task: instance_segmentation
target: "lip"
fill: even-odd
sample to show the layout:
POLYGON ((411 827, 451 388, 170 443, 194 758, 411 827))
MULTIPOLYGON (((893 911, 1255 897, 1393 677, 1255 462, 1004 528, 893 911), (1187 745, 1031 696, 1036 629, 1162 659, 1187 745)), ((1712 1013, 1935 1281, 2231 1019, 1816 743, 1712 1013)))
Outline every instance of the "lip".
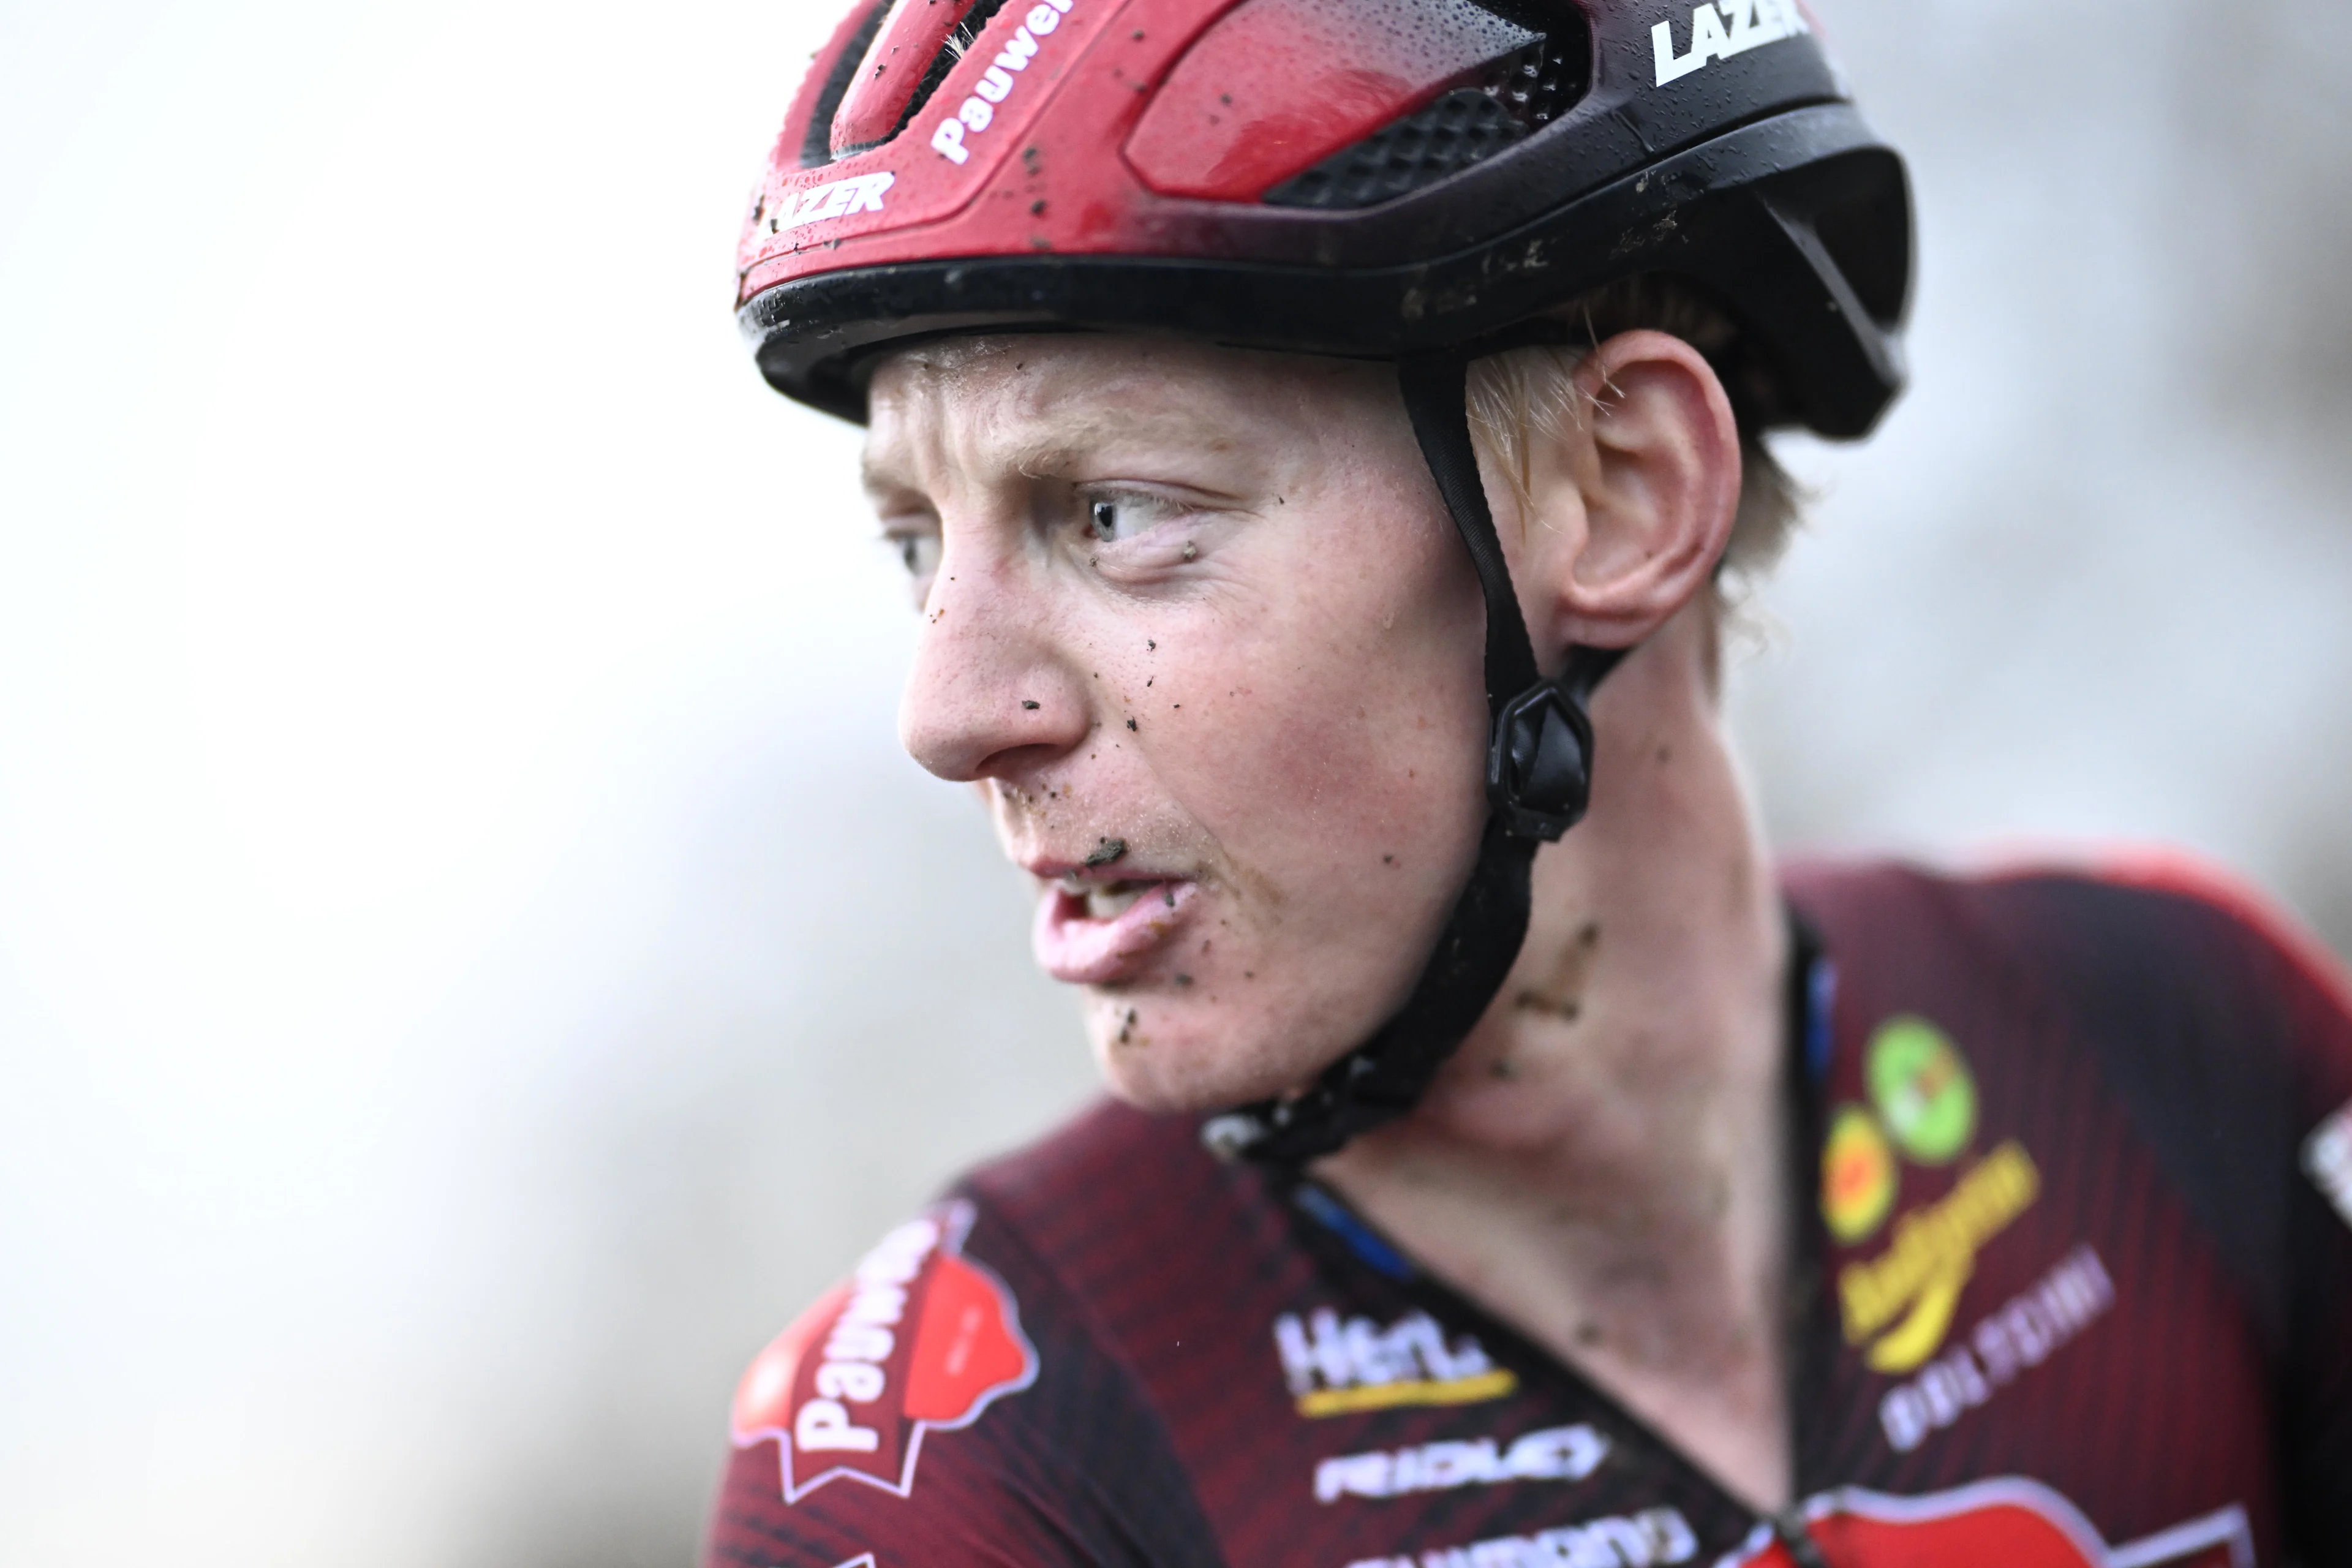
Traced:
POLYGON ((1158 951, 1169 944, 1187 920, 1199 887, 1192 880, 1178 878, 1099 876, 1085 878, 1083 885, 1098 889, 1130 888, 1139 889, 1131 905, 1113 916, 1090 916, 1087 893, 1071 891, 1067 879, 1050 882, 1042 889, 1033 931, 1033 948, 1038 963, 1057 982, 1077 984, 1106 984, 1129 978, 1158 951))

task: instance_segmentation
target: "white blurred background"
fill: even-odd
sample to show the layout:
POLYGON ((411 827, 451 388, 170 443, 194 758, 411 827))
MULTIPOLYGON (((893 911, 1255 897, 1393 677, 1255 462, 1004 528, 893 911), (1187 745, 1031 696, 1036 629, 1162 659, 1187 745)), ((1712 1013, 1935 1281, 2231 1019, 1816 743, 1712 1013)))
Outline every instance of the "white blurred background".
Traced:
MULTIPOLYGON (((730 252, 745 191, 835 0, 334 4, 328 0, 0 0, 0 1560, 11 1564, 533 1568, 687 1563, 723 1450, 724 1403, 741 1363, 880 1227, 963 1163, 1044 1127, 1089 1087, 1073 1016, 1027 966, 1023 901, 972 809, 897 752, 892 708, 912 622, 851 483, 852 436, 765 393, 729 320, 730 252)), ((1764 606, 1774 627, 1738 676, 1738 720, 1781 838, 1940 851, 2012 836, 2163 837, 2234 861, 2352 945, 2352 321, 2342 262, 2352 251, 2352 9, 2268 0, 1826 0, 1829 31, 1880 125, 1913 156, 1924 250, 1912 395, 1868 447, 1790 449, 1822 499, 1764 606)))

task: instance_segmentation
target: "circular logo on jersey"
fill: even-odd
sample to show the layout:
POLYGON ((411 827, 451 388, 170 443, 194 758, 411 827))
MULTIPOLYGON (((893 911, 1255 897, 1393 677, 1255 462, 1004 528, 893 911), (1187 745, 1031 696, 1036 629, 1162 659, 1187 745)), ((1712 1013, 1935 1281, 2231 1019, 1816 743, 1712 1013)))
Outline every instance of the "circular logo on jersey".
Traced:
POLYGON ((1823 1148, 1822 1179, 1822 1209, 1829 1229, 1836 1241, 1848 1246, 1864 1239, 1884 1223, 1894 1203, 1897 1183, 1895 1155, 1875 1117, 1864 1107, 1850 1103, 1840 1106, 1833 1115, 1823 1148))
POLYGON ((1913 1159, 1927 1164, 1947 1163, 1966 1148, 1975 1130, 1978 1110, 1976 1087, 1959 1051, 1938 1027, 1920 1016, 1902 1016, 1883 1022, 1872 1038, 1865 1065, 1868 1086, 1886 1129, 1899 1147, 1913 1159))

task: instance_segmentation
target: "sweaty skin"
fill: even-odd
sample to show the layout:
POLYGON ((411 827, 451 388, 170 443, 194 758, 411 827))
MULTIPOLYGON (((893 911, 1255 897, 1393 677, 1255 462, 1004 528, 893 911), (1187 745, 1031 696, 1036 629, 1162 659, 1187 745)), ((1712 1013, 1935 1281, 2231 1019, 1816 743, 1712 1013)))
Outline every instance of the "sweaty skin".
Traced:
MULTIPOLYGON (((1483 605, 1386 368, 1117 336, 977 340, 901 352, 875 374, 866 475, 885 531, 906 552, 924 618, 900 724, 908 751, 931 772, 980 789, 1006 852, 1036 883, 1039 961, 1082 991, 1090 1039, 1113 1092, 1152 1110, 1211 1110, 1291 1089, 1369 1035, 1406 995, 1472 861, 1483 816, 1483 605)), ((1747 1500, 1774 1509, 1789 1498, 1780 987, 1787 952, 1770 872, 1718 722, 1714 575, 1738 501, 1739 450, 1727 400, 1701 357, 1675 338, 1636 331, 1606 342, 1580 369, 1576 411, 1534 440, 1521 487, 1485 475, 1532 637, 1551 668, 1570 643, 1636 647, 1596 700, 1598 784, 1588 822, 1538 857, 1532 930, 1508 984, 1416 1113, 1321 1163, 1317 1172, 1447 1280, 1607 1388, 1747 1500)))

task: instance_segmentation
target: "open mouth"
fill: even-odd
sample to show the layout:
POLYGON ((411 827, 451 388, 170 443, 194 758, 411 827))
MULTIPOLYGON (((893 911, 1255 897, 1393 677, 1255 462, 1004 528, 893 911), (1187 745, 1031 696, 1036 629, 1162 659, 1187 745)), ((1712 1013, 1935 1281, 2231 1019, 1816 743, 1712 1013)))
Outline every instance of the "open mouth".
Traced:
POLYGON ((1059 891, 1082 902, 1086 919, 1108 921, 1125 913, 1147 893, 1162 888, 1165 884, 1151 880, 1122 880, 1106 885, 1084 883, 1073 877, 1062 881, 1059 891))
POLYGON ((1102 984, 1135 978, 1155 952, 1170 942, 1184 921, 1198 885, 1186 879, 1131 878, 1106 881, 1072 873, 1046 885, 1040 900, 1032 942, 1039 963, 1055 979, 1068 984, 1102 984))

